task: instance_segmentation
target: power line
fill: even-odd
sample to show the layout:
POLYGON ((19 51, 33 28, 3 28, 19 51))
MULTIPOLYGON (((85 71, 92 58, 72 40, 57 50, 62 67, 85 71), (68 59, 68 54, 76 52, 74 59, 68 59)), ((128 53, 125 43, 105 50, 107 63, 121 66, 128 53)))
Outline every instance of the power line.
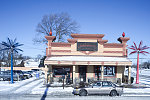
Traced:
MULTIPOLYGON (((138 58, 141 59, 150 59, 150 58, 138 58)), ((128 58, 131 59, 138 59, 136 58, 128 58)))

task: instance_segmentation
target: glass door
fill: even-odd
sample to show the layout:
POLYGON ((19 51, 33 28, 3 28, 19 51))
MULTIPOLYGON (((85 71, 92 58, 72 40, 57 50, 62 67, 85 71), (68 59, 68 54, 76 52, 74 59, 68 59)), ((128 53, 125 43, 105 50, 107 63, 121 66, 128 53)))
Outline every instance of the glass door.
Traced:
POLYGON ((79 73, 80 81, 86 82, 86 66, 79 66, 79 73))

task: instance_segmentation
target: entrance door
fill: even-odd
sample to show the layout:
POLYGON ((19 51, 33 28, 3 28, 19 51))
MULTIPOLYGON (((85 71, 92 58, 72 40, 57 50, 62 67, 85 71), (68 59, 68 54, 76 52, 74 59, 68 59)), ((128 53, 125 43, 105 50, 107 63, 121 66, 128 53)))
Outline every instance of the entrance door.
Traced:
POLYGON ((86 82, 86 66, 79 66, 79 73, 80 81, 86 82))

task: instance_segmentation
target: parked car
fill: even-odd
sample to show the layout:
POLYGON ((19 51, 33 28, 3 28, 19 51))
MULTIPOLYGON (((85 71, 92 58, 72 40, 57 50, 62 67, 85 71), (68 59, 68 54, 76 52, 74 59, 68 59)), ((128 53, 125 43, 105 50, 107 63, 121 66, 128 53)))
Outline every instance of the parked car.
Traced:
MULTIPOLYGON (((0 74, 0 79, 4 81, 10 81, 11 79, 11 71, 1 71, 0 74)), ((24 77, 15 73, 13 73, 13 80, 15 81, 24 79, 22 78, 24 77)))
POLYGON ((20 76, 24 78, 22 79, 27 79, 27 75, 26 75, 20 70, 13 70, 14 73, 19 75, 20 76))
POLYGON ((84 96, 92 94, 107 94, 111 96, 113 96, 122 95, 123 91, 123 87, 119 86, 116 85, 109 81, 97 81, 99 82, 95 82, 86 87, 83 87, 79 88, 81 87, 77 88, 78 87, 74 88, 73 93, 75 95, 84 96))
POLYGON ((23 71, 23 75, 27 78, 25 79, 28 79, 32 77, 31 73, 27 71, 23 71))
POLYGON ((34 71, 26 71, 31 74, 32 77, 35 76, 34 73, 34 71))

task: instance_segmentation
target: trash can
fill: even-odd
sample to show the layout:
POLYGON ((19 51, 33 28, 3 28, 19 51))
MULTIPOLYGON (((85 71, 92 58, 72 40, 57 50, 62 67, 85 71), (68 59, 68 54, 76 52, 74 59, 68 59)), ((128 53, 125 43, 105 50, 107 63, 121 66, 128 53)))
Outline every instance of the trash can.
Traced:
POLYGON ((36 78, 39 78, 39 73, 37 72, 36 74, 36 78))

